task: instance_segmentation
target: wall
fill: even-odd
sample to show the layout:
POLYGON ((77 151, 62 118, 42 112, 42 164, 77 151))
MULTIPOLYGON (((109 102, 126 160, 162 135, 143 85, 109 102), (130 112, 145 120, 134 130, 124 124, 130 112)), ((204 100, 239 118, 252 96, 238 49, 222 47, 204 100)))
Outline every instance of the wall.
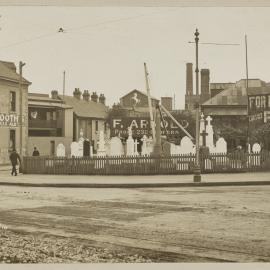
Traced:
MULTIPOLYGON (((11 129, 14 129, 16 133, 16 149, 20 154, 20 150, 24 156, 27 150, 28 123, 28 102, 27 95, 28 87, 24 84, 22 88, 23 93, 22 100, 23 123, 22 124, 22 144, 21 146, 20 133, 20 124, 15 127, 4 126, 0 125, 0 164, 5 164, 9 163, 9 149, 10 151, 9 144, 10 146, 9 134, 11 129)), ((20 97, 19 84, 14 82, 9 82, 5 80, 0 80, 0 113, 20 115, 20 97), (16 92, 16 111, 11 113, 10 106, 10 91, 16 92)))
POLYGON ((28 140, 28 148, 27 155, 31 156, 34 148, 36 146, 40 153, 40 155, 50 155, 51 147, 51 141, 55 141, 55 155, 56 153, 56 148, 59 143, 63 143, 66 149, 66 155, 70 155, 71 151, 70 150, 70 145, 72 141, 72 137, 29 137, 28 140))

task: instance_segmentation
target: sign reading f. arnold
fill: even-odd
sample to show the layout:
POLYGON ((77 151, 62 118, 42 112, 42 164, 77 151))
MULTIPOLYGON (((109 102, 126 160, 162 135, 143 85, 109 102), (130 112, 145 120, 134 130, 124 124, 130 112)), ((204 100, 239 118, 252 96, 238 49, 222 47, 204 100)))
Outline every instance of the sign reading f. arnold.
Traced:
MULTIPOLYGON (((152 135, 152 132, 150 124, 150 119, 145 117, 116 117, 111 119, 110 125, 111 129, 111 136, 118 136, 118 135, 126 137, 128 134, 128 128, 131 127, 133 135, 136 136, 141 136, 145 135, 148 136, 152 135)), ((181 134, 181 131, 179 127, 170 119, 166 117, 164 120, 164 122, 167 132, 167 134, 173 136, 177 136, 181 134)), ((182 120, 178 120, 183 127, 189 129, 190 125, 189 121, 185 119, 180 119, 182 120)), ((161 132, 163 136, 165 133, 165 129, 163 124, 161 120, 161 132)))
POLYGON ((16 114, 4 113, 0 113, 0 127, 15 127, 19 126, 22 122, 21 120, 22 120, 20 116, 16 114))

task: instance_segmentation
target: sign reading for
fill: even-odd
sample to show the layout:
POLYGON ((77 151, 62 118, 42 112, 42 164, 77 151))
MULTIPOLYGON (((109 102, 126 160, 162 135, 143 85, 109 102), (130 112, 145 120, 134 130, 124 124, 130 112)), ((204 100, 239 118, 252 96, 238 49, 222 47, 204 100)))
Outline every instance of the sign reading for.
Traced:
POLYGON ((14 114, 10 114, 0 113, 0 126, 15 127, 17 127, 21 121, 20 122, 20 118, 19 115, 14 114))
MULTIPOLYGON (((122 135, 123 136, 127 136, 128 134, 128 128, 131 127, 134 136, 152 135, 152 132, 149 118, 135 118, 127 117, 125 118, 115 118, 111 119, 111 124, 110 122, 112 136, 122 135)), ((164 121, 164 125, 162 121, 161 122, 161 131, 162 135, 166 135, 164 126, 165 124, 166 129, 168 135, 179 135, 181 131, 180 130, 178 126, 170 119, 165 117, 164 121)), ((187 120, 179 120, 180 124, 185 128, 186 128, 190 125, 189 124, 187 120)))

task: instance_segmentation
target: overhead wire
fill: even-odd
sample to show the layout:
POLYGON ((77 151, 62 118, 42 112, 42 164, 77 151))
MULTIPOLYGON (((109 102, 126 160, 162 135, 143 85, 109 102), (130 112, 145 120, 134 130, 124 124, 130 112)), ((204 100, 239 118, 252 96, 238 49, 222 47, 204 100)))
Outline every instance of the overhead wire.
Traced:
MULTIPOLYGON (((2 46, 0 46, 0 49, 5 49, 11 47, 16 46, 33 41, 51 36, 56 35, 57 35, 61 32, 62 33, 77 33, 73 31, 76 31, 86 28, 100 26, 98 25, 103 25, 120 22, 122 21, 126 21, 134 19, 141 17, 146 17, 151 15, 160 13, 164 13, 164 11, 160 11, 158 12, 154 12, 146 14, 136 15, 138 16, 132 16, 124 18, 118 19, 108 20, 103 22, 92 24, 90 24, 78 27, 70 28, 64 28, 60 27, 54 31, 50 33, 41 35, 31 38, 25 40, 19 41, 2 46), (63 29, 65 31, 58 31, 59 29, 63 29)), ((175 11, 173 10, 167 10, 167 12, 171 11, 175 11)))

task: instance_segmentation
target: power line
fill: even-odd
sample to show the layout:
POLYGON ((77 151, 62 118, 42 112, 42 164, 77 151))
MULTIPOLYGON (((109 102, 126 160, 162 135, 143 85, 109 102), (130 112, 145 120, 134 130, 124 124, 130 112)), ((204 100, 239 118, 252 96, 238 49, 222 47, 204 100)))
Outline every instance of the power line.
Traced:
MULTIPOLYGON (((237 43, 219 43, 209 42, 205 43, 207 42, 203 43, 205 42, 200 42, 200 44, 207 45, 224 45, 233 46, 237 46, 241 45, 237 43)), ((196 42, 188 41, 188 43, 194 43, 196 42)))

